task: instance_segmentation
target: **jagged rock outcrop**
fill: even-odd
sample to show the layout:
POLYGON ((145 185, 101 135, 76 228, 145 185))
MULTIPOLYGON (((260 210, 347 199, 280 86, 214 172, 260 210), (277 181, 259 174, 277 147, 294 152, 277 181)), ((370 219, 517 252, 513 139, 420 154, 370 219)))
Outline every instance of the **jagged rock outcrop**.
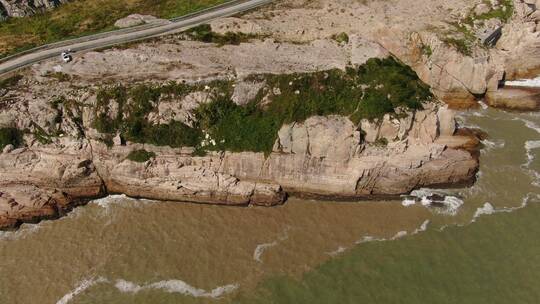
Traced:
POLYGON ((467 151, 449 149, 443 144, 436 142, 443 129, 445 133, 455 127, 455 120, 446 118, 438 119, 437 109, 429 109, 395 121, 395 134, 398 135, 401 129, 409 134, 387 140, 388 144, 378 144, 378 139, 390 137, 385 128, 385 122, 374 127, 359 131, 349 119, 341 116, 313 117, 304 122, 284 126, 280 131, 273 152, 266 159, 263 154, 251 153, 225 153, 220 170, 238 177, 251 180, 271 180, 281 185, 289 192, 310 195, 339 198, 366 198, 407 193, 417 187, 469 181, 474 177, 478 163, 467 151))
MULTIPOLYGON (((0 206, 0 227, 14 226, 23 221, 34 221, 40 213, 45 218, 57 216, 74 204, 83 200, 114 193, 122 193, 130 196, 152 199, 233 205, 257 205, 270 206, 282 203, 287 193, 336 198, 372 198, 392 196, 407 193, 418 187, 469 182, 473 179, 479 163, 469 152, 457 149, 464 140, 453 136, 456 129, 453 111, 434 105, 426 105, 426 109, 394 118, 387 115, 378 122, 363 121, 359 130, 348 118, 341 116, 314 116, 303 122, 282 126, 272 152, 267 157, 262 153, 212 152, 205 156, 194 156, 192 148, 177 149, 138 144, 117 145, 109 149, 104 143, 92 139, 65 137, 47 145, 37 144, 27 148, 7 149, 0 157, 0 206), (129 152, 139 149, 151 150, 157 156, 142 163, 127 159, 129 152), (40 191, 28 191, 36 188, 40 191)), ((92 137, 92 130, 86 130, 86 136, 92 137)))
POLYGON ((118 28, 127 28, 135 26, 144 24, 161 23, 167 23, 168 21, 163 19, 159 19, 153 16, 149 15, 132 14, 120 19, 115 22, 114 26, 118 28))
POLYGON ((494 107, 515 110, 528 110, 532 111, 540 109, 540 90, 536 88, 506 87, 496 91, 490 92, 486 95, 486 100, 487 104, 494 107))
POLYGON ((13 17, 21 17, 30 16, 39 12, 47 10, 52 9, 61 4, 68 2, 70 0, 5 0, 0 0, 0 19, 4 18, 13 17))

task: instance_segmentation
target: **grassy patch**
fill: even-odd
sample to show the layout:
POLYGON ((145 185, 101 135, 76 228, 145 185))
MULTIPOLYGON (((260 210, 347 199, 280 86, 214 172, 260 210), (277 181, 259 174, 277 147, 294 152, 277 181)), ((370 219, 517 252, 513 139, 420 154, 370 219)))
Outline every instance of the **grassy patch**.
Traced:
POLYGON ((199 143, 200 131, 179 122, 171 122, 167 124, 154 125, 147 121, 147 115, 156 109, 159 101, 164 98, 174 98, 178 99, 183 97, 193 90, 201 88, 199 87, 192 87, 182 84, 170 83, 164 86, 140 85, 130 89, 120 86, 100 90, 97 95, 96 118, 94 126, 100 133, 111 134, 119 133, 127 140, 139 143, 149 143, 157 145, 167 145, 172 147, 189 146, 195 146, 199 143), (109 117, 113 104, 116 104, 116 109, 117 113, 115 117, 109 117))
POLYGON ((4 147, 11 144, 15 147, 22 145, 23 141, 23 133, 19 130, 15 128, 0 128, 0 151, 4 149, 4 147))
POLYGON ((279 130, 285 123, 301 122, 312 116, 319 115, 323 116, 337 114, 350 117, 353 122, 359 123, 361 119, 377 119, 388 113, 395 113, 396 108, 415 109, 422 109, 422 102, 431 100, 432 96, 428 86, 421 82, 411 69, 392 58, 382 60, 372 59, 358 69, 351 68, 346 72, 336 70, 307 74, 277 75, 262 75, 273 92, 278 88, 279 94, 261 91, 258 98, 243 107, 234 104, 228 95, 221 96, 210 103, 201 107, 198 112, 199 128, 208 131, 215 144, 208 148, 217 150, 271 152, 279 130), (270 93, 271 103, 263 106, 261 98, 270 93))
POLYGON ((473 53, 474 47, 479 45, 478 42, 478 38, 472 30, 477 26, 483 24, 483 21, 491 19, 499 19, 501 22, 506 23, 510 20, 514 12, 513 0, 503 0, 500 5, 496 8, 493 7, 490 1, 484 1, 485 4, 491 7, 491 10, 485 13, 479 15, 475 13, 473 8, 466 17, 457 22, 450 23, 452 29, 443 36, 440 40, 448 45, 454 47, 459 52, 470 57, 473 53))
POLYGON ((150 152, 143 149, 144 150, 137 150, 133 151, 128 154, 127 159, 128 159, 135 162, 143 163, 147 161, 156 157, 156 155, 154 152, 150 152))
POLYGON ((0 90, 6 89, 4 90, 6 90, 18 84, 19 82, 23 77, 22 75, 14 75, 16 76, 12 76, 3 80, 0 80, 0 90))
POLYGON ((240 43, 249 41, 251 39, 260 37, 258 35, 230 32, 223 34, 216 33, 211 30, 211 26, 207 24, 203 24, 183 32, 189 39, 209 43, 215 43, 221 45, 239 45, 240 43))
POLYGON ((61 72, 47 72, 45 76, 46 77, 47 77, 55 79, 60 82, 67 82, 72 80, 72 77, 68 74, 61 72))
POLYGON ((340 43, 348 43, 349 41, 349 37, 347 33, 343 32, 342 33, 335 35, 334 34, 331 38, 337 42, 340 43))
POLYGON ((371 59, 361 67, 348 69, 285 75, 256 75, 247 80, 265 81, 266 85, 253 100, 244 106, 236 105, 232 100, 233 90, 232 83, 223 81, 194 86, 172 83, 163 86, 149 85, 140 85, 132 88, 118 87, 102 89, 97 96, 95 128, 100 132, 112 135, 120 133, 128 141, 176 147, 185 146, 196 147, 199 152, 214 150, 240 151, 271 152, 279 130, 284 124, 304 121, 310 117, 317 115, 325 116, 336 114, 350 117, 357 124, 363 119, 377 120, 387 114, 395 114, 398 108, 410 110, 422 109, 423 102, 429 102, 433 97, 428 86, 420 81, 413 69, 392 58, 385 59, 371 59), (157 109, 160 101, 167 100, 179 100, 190 92, 204 90, 206 85, 209 89, 211 102, 201 105, 195 112, 197 123, 192 127, 173 121, 166 124, 155 125, 148 121, 148 115, 157 109), (118 113, 111 117, 113 107, 118 113))
POLYGON ((135 13, 152 15, 162 18, 170 18, 183 15, 219 4, 224 3, 226 0, 189 0, 185 1, 171 0, 154 0, 150 1, 142 0, 74 0, 51 11, 24 18, 11 18, 6 21, 0 22, 0 58, 30 48, 48 43, 114 29, 114 23, 119 19, 135 13))
POLYGON ((463 38, 450 37, 446 37, 442 39, 442 40, 445 44, 454 48, 463 55, 470 56, 473 54, 473 49, 474 43, 468 40, 463 38))
MULTIPOLYGON (((489 11, 485 13, 478 15, 473 12, 471 12, 464 22, 471 24, 476 20, 481 20, 498 19, 505 23, 509 21, 512 16, 514 12, 514 7, 513 0, 502 0, 497 8, 493 8, 489 11)), ((485 1, 484 4, 491 6, 491 1, 485 1)))
POLYGON ((427 56, 429 58, 433 55, 433 51, 430 45, 422 44, 421 50, 423 55, 427 56))

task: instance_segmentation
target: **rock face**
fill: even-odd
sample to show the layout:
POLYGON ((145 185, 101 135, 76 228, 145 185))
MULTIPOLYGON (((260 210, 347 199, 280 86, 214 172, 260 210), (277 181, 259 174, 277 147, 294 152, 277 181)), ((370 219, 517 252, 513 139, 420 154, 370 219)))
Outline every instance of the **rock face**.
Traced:
MULTIPOLYGON (((112 138, 113 147, 108 147, 99 139, 106 139, 93 128, 96 114, 104 114, 111 118, 119 116, 120 105, 112 99, 102 113, 93 112, 98 99, 95 88, 104 82, 130 86, 135 83, 167 82, 208 83, 217 79, 235 80, 231 99, 238 105, 244 105, 260 93, 265 81, 250 79, 250 75, 309 73, 360 65, 374 57, 383 58, 392 54, 415 69, 420 78, 432 86, 437 96, 466 105, 474 104, 476 95, 496 90, 500 81, 519 58, 510 61, 505 44, 533 45, 534 35, 516 26, 493 51, 480 50, 471 57, 465 56, 447 45, 426 28, 449 25, 445 17, 466 14, 479 3, 461 0, 437 0, 428 8, 423 0, 394 1, 391 5, 384 1, 284 1, 238 18, 226 18, 212 23, 212 29, 218 33, 240 32, 265 36, 235 45, 219 45, 169 36, 159 43, 143 43, 133 48, 86 52, 66 65, 50 60, 32 66, 21 81, 21 88, 0 91, 0 128, 8 127, 40 134, 44 130, 55 137, 44 144, 30 134, 24 135, 25 149, 6 145, 0 155, 0 227, 10 227, 26 221, 57 216, 82 200, 118 193, 140 198, 231 205, 254 205, 271 206, 283 203, 288 194, 335 198, 377 198, 405 194, 416 188, 470 182, 478 167, 478 159, 462 148, 470 148, 478 142, 457 129, 453 111, 444 106, 433 104, 420 111, 385 116, 378 120, 355 123, 343 116, 314 116, 303 121, 281 126, 272 150, 269 154, 249 152, 210 152, 204 156, 196 156, 192 147, 174 148, 128 143, 119 136, 112 138), (129 153, 142 148, 157 155, 142 163, 128 160, 129 153), (71 79, 69 85, 49 76, 54 72, 67 74, 71 79), (349 42, 336 42, 332 37, 343 33, 348 34, 349 42), (54 102, 58 96, 65 96, 64 102, 54 102)), ((209 90, 200 88, 178 99, 162 99, 146 119, 153 125, 181 122, 189 126, 195 123, 194 109, 208 101, 209 90)), ((130 26, 144 21, 142 16, 133 16, 118 26, 130 26)), ((523 19, 516 18, 516 24, 523 24, 523 19)), ((271 91, 280 96, 281 91, 271 91)))
POLYGON ((114 26, 118 28, 126 28, 144 24, 151 23, 160 23, 167 22, 167 20, 159 19, 153 16, 149 15, 132 14, 115 22, 114 26))
POLYGON ((478 163, 469 153, 461 150, 448 149, 445 145, 435 143, 441 130, 451 130, 455 125, 453 118, 440 120, 435 109, 429 109, 393 122, 394 131, 387 132, 385 125, 390 123, 387 117, 382 123, 359 131, 349 119, 341 116, 313 117, 304 122, 285 126, 281 129, 272 154, 266 159, 263 154, 249 153, 225 153, 220 170, 244 179, 255 180, 271 180, 279 184, 292 193, 337 198, 367 198, 407 193, 418 187, 469 181, 474 177, 478 163), (377 143, 381 138, 393 137, 386 146, 377 143), (363 132, 365 140, 361 139, 363 132))
POLYGON ((540 109, 540 88, 509 87, 505 87, 497 91, 489 92, 486 96, 486 101, 490 106, 515 110, 533 111, 540 109))
POLYGON ((0 227, 13 227, 23 222, 58 216, 80 201, 120 192, 129 196, 151 199, 232 205, 250 205, 271 206, 283 203, 287 193, 334 198, 374 198, 401 195, 419 187, 469 182, 473 179, 479 163, 469 152, 459 149, 460 137, 453 140, 456 127, 453 111, 431 104, 426 109, 394 118, 388 115, 379 121, 362 121, 359 129, 345 116, 314 116, 303 122, 282 126, 272 152, 267 157, 262 153, 212 152, 205 156, 194 156, 191 148, 178 149, 139 144, 117 145, 109 149, 104 143, 92 139, 92 130, 85 131, 87 138, 77 139, 67 136, 47 145, 36 144, 28 148, 6 149, 0 156, 0 227), (155 153, 156 157, 142 163, 128 160, 127 156, 131 151, 145 149, 155 153))
POLYGON ((68 2, 70 0, 0 0, 0 19, 4 18, 13 17, 23 17, 32 15, 36 13, 51 9, 61 4, 68 2))

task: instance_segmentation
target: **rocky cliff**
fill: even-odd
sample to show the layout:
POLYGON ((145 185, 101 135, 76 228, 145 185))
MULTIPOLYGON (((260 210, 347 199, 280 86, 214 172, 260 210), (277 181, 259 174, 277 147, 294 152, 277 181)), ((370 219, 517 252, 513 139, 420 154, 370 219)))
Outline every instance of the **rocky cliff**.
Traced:
POLYGON ((270 206, 283 203, 290 194, 337 199, 380 198, 394 197, 420 187, 449 186, 472 182, 478 167, 478 158, 467 150, 479 143, 477 139, 458 129, 453 112, 440 99, 454 106, 475 104, 477 98, 497 89, 501 80, 531 72, 538 63, 534 46, 538 41, 536 4, 520 1, 491 1, 434 0, 432 8, 427 8, 423 0, 357 2, 320 0, 316 1, 285 1, 243 16, 223 19, 187 32, 141 43, 75 55, 72 63, 49 60, 22 71, 20 76, 0 82, 0 218, 0 226, 7 227, 38 219, 58 216, 85 200, 114 193, 151 199, 232 205, 255 205, 270 206), (503 26, 501 38, 494 47, 485 47, 470 36, 481 37, 499 26, 503 26))
MULTIPOLYGON (((420 187, 467 183, 473 180, 478 166, 478 160, 462 148, 471 138, 456 135, 456 124, 453 111, 435 102, 425 104, 422 110, 400 112, 398 116, 387 114, 376 120, 364 119, 354 124, 349 117, 338 115, 312 116, 303 121, 283 125, 279 130, 270 153, 209 151, 204 155, 198 155, 193 147, 174 148, 126 141, 119 136, 107 145, 103 140, 103 135, 94 128, 100 112, 91 108, 100 102, 93 89, 84 89, 85 93, 69 96, 78 99, 84 104, 77 108, 64 101, 60 104, 24 97, 25 102, 16 102, 24 89, 4 94, 1 120, 2 126, 26 130, 18 149, 11 144, 5 145, 0 156, 0 227, 13 227, 23 222, 59 216, 74 206, 89 199, 115 193, 120 193, 139 198, 231 205, 255 205, 270 206, 284 203, 287 194, 343 199, 394 197, 420 187), (135 151, 145 151, 152 155, 142 160, 129 157, 135 151)), ((209 92, 195 92, 171 103, 167 98, 148 116, 153 123, 171 119, 193 124, 198 103, 208 103, 209 92)), ((246 98, 246 85, 234 85, 236 99, 246 98)), ((107 115, 115 117, 121 112, 109 108, 107 115)), ((256 91, 264 88, 259 85, 254 85, 256 91)))
POLYGON ((61 4, 70 1, 68 0, 7 0, 0 0, 0 20, 11 17, 21 17, 30 16, 35 14, 41 12, 51 9, 61 4))

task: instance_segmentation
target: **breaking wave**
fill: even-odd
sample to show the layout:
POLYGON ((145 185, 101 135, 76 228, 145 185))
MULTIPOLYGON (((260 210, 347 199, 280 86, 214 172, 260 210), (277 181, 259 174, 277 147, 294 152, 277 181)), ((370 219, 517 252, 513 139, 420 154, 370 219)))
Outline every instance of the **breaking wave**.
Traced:
POLYGON ((538 78, 531 79, 527 79, 512 81, 506 81, 505 84, 507 86, 527 87, 540 87, 540 77, 536 77, 538 78))
POLYGON ((516 207, 508 207, 497 209, 489 202, 485 203, 482 207, 477 208, 475 213, 471 222, 475 222, 480 217, 486 215, 490 215, 498 213, 509 213, 521 209, 526 208, 529 203, 532 199, 540 200, 540 194, 529 193, 522 199, 522 203, 516 207))
POLYGON ((341 246, 339 247, 335 250, 330 252, 327 252, 327 254, 333 257, 340 255, 340 254, 345 252, 348 249, 345 247, 341 246))
POLYGON ((483 150, 482 148, 482 153, 485 153, 490 151, 494 149, 498 149, 506 147, 505 146, 505 141, 503 140, 496 140, 492 141, 492 140, 485 139, 481 141, 485 148, 483 150))
MULTIPOLYGON (((146 290, 162 290, 168 293, 176 293, 188 296, 207 298, 212 298, 216 299, 221 297, 236 290, 240 286, 237 284, 233 284, 217 287, 209 291, 194 287, 181 280, 168 280, 147 284, 141 285, 125 280, 120 279, 115 281, 114 286, 117 290, 123 293, 130 293, 134 294, 146 290)), ((56 304, 66 304, 73 300, 75 297, 96 284, 105 283, 113 283, 105 277, 91 277, 78 283, 77 287, 62 297, 56 304)))
POLYGON ((406 207, 412 206, 418 204, 420 204, 425 207, 429 207, 435 212, 441 214, 453 216, 456 215, 460 208, 464 203, 464 201, 456 196, 450 195, 441 190, 436 190, 432 189, 422 188, 423 189, 413 190, 409 196, 405 196, 401 204, 406 207))
POLYGON ((36 232, 41 228, 41 224, 24 224, 16 230, 12 231, 0 231, 0 239, 1 241, 5 241, 10 240, 8 241, 23 239, 29 235, 30 235, 36 232))
POLYGON ((258 262, 260 263, 264 262, 262 260, 262 256, 265 251, 270 248, 278 245, 279 243, 288 239, 288 234, 289 228, 286 228, 282 235, 276 240, 272 242, 269 243, 265 243, 257 245, 254 251, 253 255, 253 259, 258 262))
POLYGON ((384 241, 395 240, 400 239, 409 235, 415 235, 419 233, 427 231, 428 226, 430 222, 430 220, 425 220, 422 224, 411 233, 410 233, 406 231, 400 231, 390 238, 378 238, 371 236, 363 236, 363 237, 354 243, 358 245, 369 242, 380 241, 384 241))
POLYGON ((77 287, 65 295, 59 300, 55 303, 58 304, 66 304, 70 302, 73 298, 83 292, 87 289, 99 283, 104 283, 108 282, 108 280, 102 277, 94 278, 96 277, 90 277, 92 278, 85 279, 78 284, 77 287))
POLYGON ((111 206, 119 204, 125 204, 126 202, 133 203, 139 203, 146 204, 156 202, 152 200, 142 199, 138 199, 129 197, 124 194, 120 194, 122 195, 110 195, 106 197, 99 199, 93 200, 91 203, 99 206, 107 210, 109 210, 111 206))
POLYGON ((177 293, 188 296, 210 298, 219 298, 226 294, 230 293, 237 289, 240 285, 232 284, 218 287, 208 291, 194 287, 181 280, 167 280, 143 285, 139 285, 135 283, 120 279, 116 281, 115 286, 120 292, 127 293, 132 293, 134 294, 144 290, 162 290, 168 293, 177 293))

